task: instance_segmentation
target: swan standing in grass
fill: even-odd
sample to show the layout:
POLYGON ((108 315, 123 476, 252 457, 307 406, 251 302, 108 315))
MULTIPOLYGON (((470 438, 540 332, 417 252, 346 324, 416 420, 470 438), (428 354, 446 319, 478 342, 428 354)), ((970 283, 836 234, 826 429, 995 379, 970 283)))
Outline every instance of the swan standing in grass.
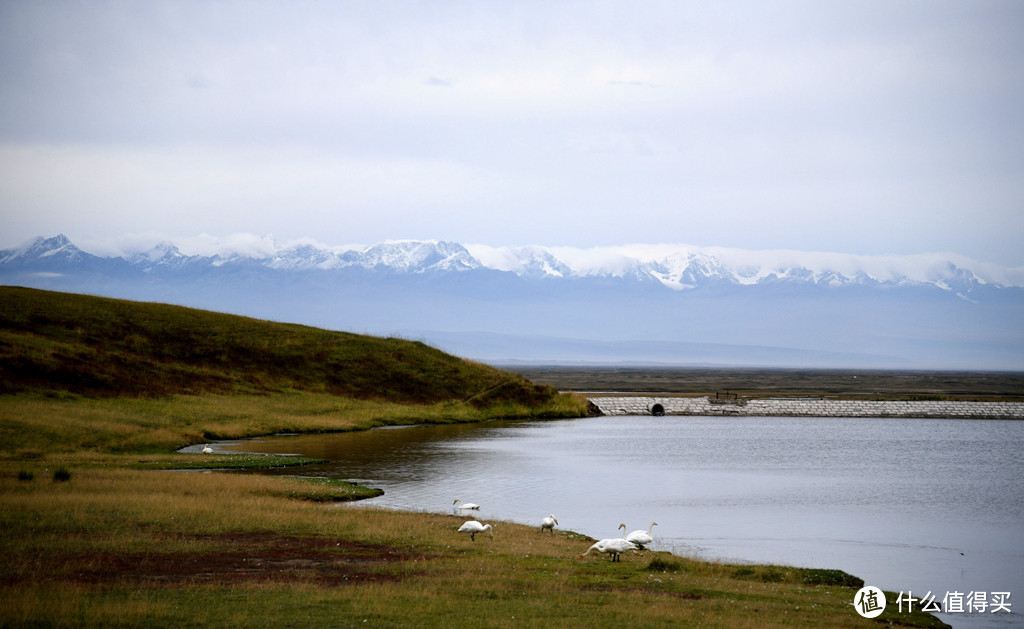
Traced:
POLYGON ((458 505, 456 508, 460 510, 470 509, 471 510, 480 510, 480 505, 473 503, 464 503, 460 499, 456 499, 453 501, 453 505, 458 505), (461 506, 457 503, 462 503, 461 506))
POLYGON ((657 522, 652 522, 648 530, 636 530, 626 535, 625 533, 626 525, 623 523, 618 527, 623 530, 623 538, 637 545, 641 550, 645 550, 645 545, 652 543, 654 540, 651 533, 653 526, 657 525, 657 522))
POLYGON ((208 454, 213 453, 213 452, 212 448, 208 445, 206 445, 202 450, 203 455, 204 454, 208 454))
POLYGON ((602 553, 610 555, 613 562, 620 561, 621 552, 636 551, 637 547, 632 543, 622 538, 610 538, 600 540, 592 545, 585 553, 581 554, 578 558, 581 559, 592 551, 596 551, 602 553))
POLYGON ((559 523, 553 514, 544 518, 541 522, 541 533, 545 530, 551 530, 552 534, 555 526, 559 523))
POLYGON ((482 524, 479 522, 474 520, 470 520, 461 525, 457 532, 461 532, 470 533, 471 541, 475 541, 475 534, 485 532, 483 531, 488 531, 492 539, 493 537, 493 530, 491 524, 482 524))

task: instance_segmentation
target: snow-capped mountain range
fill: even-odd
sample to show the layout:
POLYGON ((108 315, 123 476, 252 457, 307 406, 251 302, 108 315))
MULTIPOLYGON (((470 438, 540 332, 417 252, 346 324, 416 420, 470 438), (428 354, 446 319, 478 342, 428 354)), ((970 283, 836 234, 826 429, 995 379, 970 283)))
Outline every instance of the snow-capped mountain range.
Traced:
POLYGON ((208 238, 88 253, 60 234, 0 251, 0 283, 175 304, 336 329, 421 339, 458 355, 490 362, 719 365, 1024 370, 1024 269, 984 263, 953 255, 872 256, 790 251, 754 251, 661 244, 586 248, 526 246, 498 247, 441 241, 397 241, 368 245, 328 246, 309 241, 280 244, 261 237, 208 238))
POLYGON ((565 247, 464 245, 448 241, 394 241, 365 246, 334 247, 307 242, 277 246, 272 241, 257 249, 224 246, 219 253, 185 255, 174 243, 161 243, 148 249, 114 256, 98 256, 84 252, 63 235, 37 239, 18 247, 0 251, 0 268, 51 267, 54 272, 59 265, 92 265, 118 261, 150 274, 247 264, 283 271, 326 271, 350 268, 413 274, 472 271, 484 269, 505 272, 529 279, 615 278, 658 283, 677 292, 717 283, 745 286, 783 281, 829 286, 868 285, 902 286, 929 285, 967 297, 976 286, 1024 287, 1024 267, 1004 267, 949 254, 871 256, 797 251, 757 251, 664 244, 599 247, 586 249, 565 247))

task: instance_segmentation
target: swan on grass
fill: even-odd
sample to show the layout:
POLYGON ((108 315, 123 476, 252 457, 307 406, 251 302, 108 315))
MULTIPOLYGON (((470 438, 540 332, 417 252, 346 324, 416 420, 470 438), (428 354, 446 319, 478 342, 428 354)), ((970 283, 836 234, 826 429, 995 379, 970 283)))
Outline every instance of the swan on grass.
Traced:
POLYGON ((465 509, 474 510, 480 510, 480 505, 473 503, 469 503, 463 502, 459 499, 455 499, 453 502, 453 506, 456 505, 454 508, 461 510, 467 510, 465 509))
POLYGON ((592 545, 585 553, 581 554, 578 558, 581 559, 593 551, 610 555, 613 562, 620 561, 620 555, 625 552, 632 551, 636 551, 637 547, 632 543, 622 538, 609 538, 600 540, 592 545))
POLYGON ((551 530, 552 534, 555 526, 559 523, 553 514, 542 519, 541 524, 541 533, 545 530, 551 530))
POLYGON ((636 530, 626 535, 625 531, 627 527, 624 523, 620 524, 619 528, 623 530, 623 538, 637 545, 641 550, 645 550, 645 545, 652 543, 654 540, 651 533, 653 526, 657 525, 657 522, 652 522, 648 530, 636 530))
POLYGON ((471 536, 471 541, 475 541, 475 535, 487 531, 493 539, 493 530, 491 524, 483 524, 474 520, 470 520, 462 524, 458 530, 458 532, 467 533, 471 536))

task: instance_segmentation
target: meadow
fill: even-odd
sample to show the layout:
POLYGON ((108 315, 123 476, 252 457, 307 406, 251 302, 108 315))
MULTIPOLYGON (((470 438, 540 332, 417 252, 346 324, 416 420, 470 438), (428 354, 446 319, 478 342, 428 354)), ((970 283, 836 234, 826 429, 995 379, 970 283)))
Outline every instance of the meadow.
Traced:
MULTIPOLYGON (((188 624, 239 627, 312 627, 335 626, 446 627, 469 622, 482 627, 547 626, 875 627, 850 606, 861 580, 841 572, 758 565, 731 565, 656 552, 624 555, 620 563, 591 555, 578 558, 594 541, 565 529, 549 533, 521 524, 494 522, 494 536, 467 537, 456 532, 465 517, 374 509, 357 502, 374 488, 246 471, 260 466, 302 465, 294 456, 262 459, 176 451, 186 444, 280 432, 346 431, 393 424, 479 421, 495 417, 569 417, 582 415, 586 400, 520 376, 444 355, 424 345, 398 339, 381 340, 161 306, 17 289, 0 289, 0 352, 4 389, 0 402, 0 627, 176 627, 188 624)), ((888 609, 881 619, 908 626, 942 626, 933 616, 888 609)))
MULTIPOLYGON (((850 627, 875 625, 854 613, 850 604, 861 581, 838 571, 719 564, 660 553, 628 554, 617 564, 594 555, 578 559, 593 541, 569 531, 541 532, 538 528, 496 521, 494 538, 479 534, 474 542, 455 531, 465 518, 449 515, 396 512, 306 499, 316 488, 289 477, 203 472, 137 471, 120 456, 116 459, 3 461, 0 484, 3 566, 0 570, 0 625, 7 627, 174 627, 190 624, 241 627, 302 627, 347 626, 444 627, 466 622, 485 627, 536 626, 602 627, 633 626, 787 627, 792 626, 850 627), (31 479, 19 479, 15 469, 29 472, 31 479), (67 474, 60 480, 50 474, 59 468, 67 474)), ((893 614, 888 618, 910 626, 941 626, 924 614, 893 614)))

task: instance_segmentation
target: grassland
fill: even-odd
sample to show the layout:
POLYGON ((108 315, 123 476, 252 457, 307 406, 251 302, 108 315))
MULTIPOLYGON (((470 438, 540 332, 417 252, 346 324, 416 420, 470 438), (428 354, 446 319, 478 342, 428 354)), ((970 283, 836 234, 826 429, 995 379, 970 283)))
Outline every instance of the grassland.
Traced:
MULTIPOLYGON (((149 304, 4 288, 0 292, 0 528, 0 627, 178 627, 184 625, 239 627, 446 627, 468 623, 482 627, 553 626, 872 627, 850 605, 860 580, 840 572, 768 566, 735 566, 659 553, 626 556, 619 564, 595 557, 577 558, 592 541, 568 530, 544 535, 535 527, 497 521, 494 536, 471 540, 456 533, 462 517, 377 510, 352 502, 368 490, 341 482, 312 482, 293 477, 210 472, 211 468, 255 465, 251 460, 175 452, 187 443, 276 432, 341 431, 398 423, 478 421, 490 417, 578 417, 585 401, 515 375, 447 356, 421 344, 397 339, 377 339, 149 304)), ((881 618, 907 626, 941 626, 931 615, 888 612, 881 618)), ((281 465, 303 462, 282 456, 259 463, 281 465)))
MULTIPOLYGON (((877 623, 859 618, 850 605, 859 581, 843 573, 768 566, 736 566, 654 553, 627 555, 618 564, 596 557, 576 558, 592 541, 571 532, 541 533, 538 528, 497 521, 494 539, 479 535, 475 542, 455 532, 463 518, 336 506, 296 498, 311 490, 293 478, 214 473, 141 471, 74 460, 68 467, 68 480, 55 481, 46 472, 58 461, 5 461, 0 476, 0 524, 6 532, 0 539, 0 627, 110 627, 127 626, 322 627, 327 626, 450 627, 468 622, 481 627, 542 626, 583 627, 641 626, 782 627, 871 627, 877 623), (10 471, 17 468, 34 471, 32 480, 20 480, 10 471)), ((929 615, 891 614, 888 620, 911 626, 938 626, 929 615)))
POLYGON ((578 392, 613 392, 617 394, 697 396, 728 392, 743 398, 787 397, 823 397, 839 399, 998 401, 1024 401, 1024 372, 909 371, 852 369, 795 369, 624 367, 514 367, 516 372, 535 382, 578 392))

